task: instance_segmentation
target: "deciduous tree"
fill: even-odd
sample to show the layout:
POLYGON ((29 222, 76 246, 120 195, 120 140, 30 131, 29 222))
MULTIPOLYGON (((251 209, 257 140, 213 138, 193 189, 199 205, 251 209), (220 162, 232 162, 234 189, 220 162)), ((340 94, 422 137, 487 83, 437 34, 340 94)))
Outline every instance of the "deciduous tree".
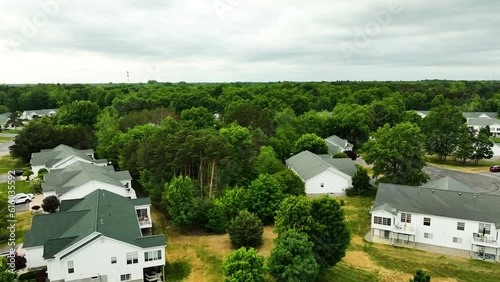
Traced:
POLYGON ((366 153, 364 158, 366 162, 373 165, 374 175, 384 174, 383 182, 408 185, 419 185, 426 182, 429 177, 422 169, 426 165, 423 148, 424 142, 424 136, 417 125, 407 122, 391 127, 387 124, 383 127, 378 129, 373 135, 373 139, 368 141, 363 148, 366 153))
POLYGON ((230 238, 232 244, 235 249, 242 247, 257 247, 262 244, 263 228, 262 222, 256 215, 251 213, 246 210, 241 210, 238 214, 234 219, 232 219, 228 226, 228 231, 230 238))
POLYGON ((195 216, 195 203, 193 195, 194 187, 190 178, 186 176, 180 176, 178 177, 174 177, 170 182, 165 184, 165 189, 163 197, 167 205, 167 209, 172 219, 172 226, 181 230, 185 230, 190 227, 195 216))
POLYGON ((266 174, 262 174, 256 179, 252 181, 248 188, 248 192, 251 198, 250 205, 250 211, 256 213, 265 225, 273 222, 275 213, 278 208, 279 204, 284 197, 283 193, 283 189, 279 182, 271 176, 266 174))
POLYGON ((328 148, 324 139, 320 137, 315 134, 304 134, 295 142, 294 149, 295 153, 299 153, 303 151, 307 150, 315 154, 328 154, 328 148))
POLYGON ((43 199, 43 201, 42 206, 43 210, 47 212, 52 213, 56 212, 60 205, 60 203, 57 197, 55 196, 49 196, 43 199))

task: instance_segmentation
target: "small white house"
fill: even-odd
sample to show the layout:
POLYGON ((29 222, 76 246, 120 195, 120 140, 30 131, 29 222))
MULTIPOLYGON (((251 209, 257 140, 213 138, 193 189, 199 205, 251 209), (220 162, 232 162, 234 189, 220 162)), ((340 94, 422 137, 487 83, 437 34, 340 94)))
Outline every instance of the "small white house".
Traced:
POLYGON ((20 117, 21 119, 26 120, 31 120, 43 117, 44 116, 51 116, 55 115, 58 111, 58 109, 42 109, 38 110, 29 110, 23 111, 23 112, 20 117))
POLYGON ((352 186, 352 176, 356 173, 356 168, 353 162, 350 158, 332 159, 330 155, 317 155, 308 151, 304 151, 286 160, 287 167, 296 173, 305 183, 306 194, 310 195, 331 194, 343 194, 346 188, 352 186))
POLYGON ((324 139, 327 145, 330 154, 333 155, 340 152, 348 151, 352 151, 353 149, 353 145, 346 140, 339 137, 335 135, 333 135, 329 137, 325 139, 324 139))
POLYGON ((113 166, 106 166, 102 167, 86 162, 78 161, 60 169, 51 169, 50 173, 44 175, 42 186, 44 197, 55 195, 61 200, 79 199, 84 197, 94 191, 98 189, 109 191, 127 198, 136 199, 136 194, 131 184, 132 178, 128 171, 123 171, 115 172, 113 166))
POLYGON ((68 166, 78 161, 94 164, 100 166, 107 166, 108 164, 107 160, 104 159, 100 160, 96 160, 94 157, 94 149, 78 150, 66 145, 62 144, 52 149, 48 149, 42 150, 38 153, 33 153, 30 161, 31 167, 35 177, 38 175, 38 171, 43 168, 49 171, 53 169, 60 169, 68 166))
POLYGON ((26 234, 24 244, 28 269, 46 269, 49 281, 57 282, 70 281, 165 281, 164 267, 165 263, 165 251, 166 243, 164 235, 149 235, 151 226, 150 205, 149 198, 131 200, 104 190, 97 190, 82 199, 62 201, 59 212, 51 214, 43 214, 34 216, 31 228, 26 234), (149 223, 147 228, 145 222, 149 223))
POLYGON ((500 262, 500 246, 499 242, 500 224, 500 196, 487 194, 475 193, 465 185, 449 179, 439 180, 420 187, 380 183, 374 205, 371 210, 371 239, 375 242, 425 249, 449 249, 455 252, 477 258, 500 262))

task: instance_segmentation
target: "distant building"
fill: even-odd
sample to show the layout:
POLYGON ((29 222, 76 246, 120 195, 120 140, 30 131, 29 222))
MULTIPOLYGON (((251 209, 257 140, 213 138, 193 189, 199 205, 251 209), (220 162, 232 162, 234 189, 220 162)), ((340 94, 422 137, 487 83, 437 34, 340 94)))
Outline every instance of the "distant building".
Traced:
POLYGON ((330 154, 333 155, 340 152, 348 151, 352 151, 353 149, 353 145, 346 140, 334 135, 331 136, 325 139, 328 149, 330 154))
POLYGON ((344 158, 332 159, 330 155, 317 155, 308 151, 304 151, 286 160, 287 167, 293 171, 304 181, 305 185, 306 194, 310 195, 331 194, 344 194, 346 188, 352 186, 352 177, 356 172, 356 168, 353 161, 349 158, 344 158))
POLYGON ((43 117, 44 116, 51 116, 55 115, 58 111, 58 109, 42 109, 38 110, 27 110, 22 112, 20 119, 27 120, 31 120, 43 117))
POLYGON ((129 199, 105 190, 97 190, 81 199, 61 201, 60 212, 49 214, 34 215, 31 229, 26 234, 23 247, 26 252, 28 270, 47 268, 48 281, 58 282, 69 281, 165 281, 164 269, 166 240, 164 235, 148 235, 152 229, 144 227, 143 223, 148 222, 151 227, 150 203, 149 198, 129 199))

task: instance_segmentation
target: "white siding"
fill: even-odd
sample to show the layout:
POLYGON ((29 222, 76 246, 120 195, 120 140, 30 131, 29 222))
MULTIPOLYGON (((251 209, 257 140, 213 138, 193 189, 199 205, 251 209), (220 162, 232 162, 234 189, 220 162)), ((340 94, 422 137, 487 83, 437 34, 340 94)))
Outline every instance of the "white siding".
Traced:
POLYGON ((43 168, 48 169, 45 166, 41 165, 39 166, 32 166, 32 167, 31 171, 32 170, 34 174, 33 173, 32 177, 36 177, 38 174, 39 170, 43 168))
POLYGON ((127 192, 125 187, 122 187, 100 182, 94 180, 83 185, 79 187, 75 188, 64 194, 60 198, 60 200, 78 199, 82 198, 98 189, 102 189, 119 195, 125 197, 131 197, 131 199, 136 199, 136 195, 134 189, 130 188, 130 192, 127 192))
POLYGON ((343 194, 345 189, 352 185, 352 181, 351 177, 337 170, 330 168, 319 174, 309 179, 305 182, 305 186, 306 194, 314 195, 315 194, 327 194, 331 193, 336 194, 343 194))
POLYGON ((28 269, 35 268, 43 266, 46 266, 46 261, 44 261, 43 256, 43 246, 39 247, 27 248, 24 249, 26 258, 27 260, 27 267, 28 269))
POLYGON ((165 250, 164 246, 144 249, 131 245, 106 237, 102 237, 61 260, 61 253, 54 258, 48 261, 48 272, 50 281, 64 279, 67 281, 92 277, 100 275, 108 277, 107 281, 120 281, 120 275, 125 274, 131 274, 131 279, 143 279, 143 268, 153 266, 164 265, 165 261, 165 250), (144 251, 162 250, 162 259, 148 262, 144 261, 144 251), (126 258, 127 252, 133 252, 138 251, 138 263, 127 265, 126 258), (73 261, 74 267, 74 273, 68 273, 67 266, 68 261, 73 261), (111 262, 111 257, 117 257, 117 262, 113 264, 111 262))

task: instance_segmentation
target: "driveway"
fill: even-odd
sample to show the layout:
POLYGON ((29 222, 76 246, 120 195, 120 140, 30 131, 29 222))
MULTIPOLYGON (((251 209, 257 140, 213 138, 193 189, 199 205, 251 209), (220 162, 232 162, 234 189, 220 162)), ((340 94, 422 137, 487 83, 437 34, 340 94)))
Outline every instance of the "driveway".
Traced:
POLYGON ((488 168, 485 168, 485 172, 479 173, 468 173, 446 169, 434 166, 427 164, 429 165, 423 169, 429 176, 431 180, 436 180, 448 176, 456 180, 465 184, 480 193, 488 193, 493 194, 500 195, 500 173, 493 173, 488 171, 488 168))
POLYGON ((9 155, 9 147, 13 145, 14 145, 14 141, 12 140, 2 143, 0 143, 0 156, 9 155))

